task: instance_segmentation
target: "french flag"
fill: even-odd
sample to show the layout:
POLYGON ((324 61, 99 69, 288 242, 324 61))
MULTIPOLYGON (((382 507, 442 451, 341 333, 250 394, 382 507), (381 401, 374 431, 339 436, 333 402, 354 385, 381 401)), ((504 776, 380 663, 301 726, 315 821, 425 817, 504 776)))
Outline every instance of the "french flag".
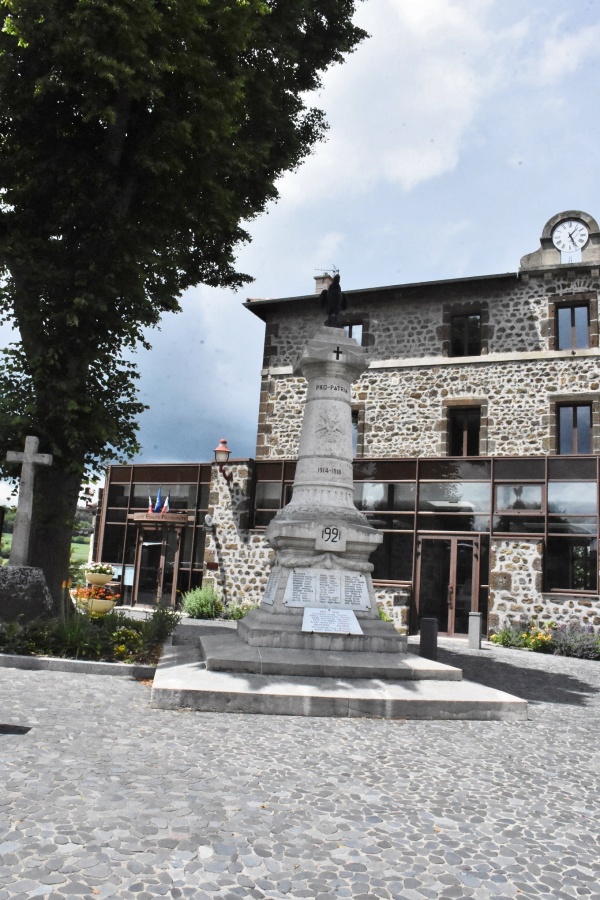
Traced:
POLYGON ((162 501, 161 486, 159 486, 157 496, 156 504, 155 504, 153 512, 158 514, 161 510, 162 506, 162 501))
POLYGON ((153 511, 153 505, 150 492, 150 488, 149 490, 148 501, 148 514, 151 514, 153 511))
POLYGON ((169 492, 166 498, 161 511, 163 513, 168 513, 169 511, 170 496, 170 492, 169 492))

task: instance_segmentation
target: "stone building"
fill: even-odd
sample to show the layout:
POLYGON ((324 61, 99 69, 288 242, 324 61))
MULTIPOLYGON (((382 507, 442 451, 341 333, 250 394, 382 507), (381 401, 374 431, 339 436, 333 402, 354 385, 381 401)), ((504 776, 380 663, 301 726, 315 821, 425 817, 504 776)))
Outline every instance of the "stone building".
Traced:
MULTIPOLYGON (((600 371, 598 365, 598 293, 600 286, 600 230, 594 218, 578 210, 555 215, 543 228, 540 249, 523 257, 518 273, 389 286, 349 292, 342 325, 370 352, 370 367, 353 386, 355 502, 385 538, 373 557, 375 590, 400 629, 416 631, 421 615, 437 616, 441 633, 466 632, 469 611, 481 611, 489 629, 523 613, 561 622, 573 617, 600 627, 598 587, 598 462, 600 455, 600 371)), ((248 300, 244 306, 266 323, 256 458, 228 463, 229 483, 214 464, 110 467, 103 503, 98 551, 102 559, 120 565, 128 596, 140 600, 177 593, 211 578, 229 599, 259 599, 268 575, 270 551, 262 536, 267 523, 290 496, 302 417, 305 382, 291 373, 300 349, 324 318, 316 295, 272 300, 248 300), (148 495, 158 484, 171 493, 167 517, 147 512, 148 495), (203 523, 207 513, 215 520, 209 531, 203 523)), ((316 284, 317 295, 329 280, 325 275, 316 284)))

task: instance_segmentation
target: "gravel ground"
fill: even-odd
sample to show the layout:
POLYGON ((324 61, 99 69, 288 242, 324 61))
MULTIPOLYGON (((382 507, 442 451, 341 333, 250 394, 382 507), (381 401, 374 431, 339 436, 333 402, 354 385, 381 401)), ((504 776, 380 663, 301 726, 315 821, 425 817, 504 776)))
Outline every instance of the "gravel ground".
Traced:
POLYGON ((440 661, 462 666, 467 678, 512 692, 530 701, 527 723, 440 722, 273 717, 150 710, 150 685, 123 678, 0 668, 0 899, 21 897, 152 898, 350 898, 368 900, 379 898, 600 898, 600 663, 557 658, 487 646, 482 652, 468 651, 463 643, 441 639, 440 661))

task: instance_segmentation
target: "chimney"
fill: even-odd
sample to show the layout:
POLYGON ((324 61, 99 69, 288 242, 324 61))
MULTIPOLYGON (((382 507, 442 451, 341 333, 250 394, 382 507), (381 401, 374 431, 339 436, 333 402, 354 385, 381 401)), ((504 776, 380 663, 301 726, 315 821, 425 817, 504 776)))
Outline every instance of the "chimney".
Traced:
POLYGON ((322 275, 314 276, 315 284, 315 294, 321 294, 322 290, 326 290, 333 281, 333 277, 326 272, 325 271, 322 275))

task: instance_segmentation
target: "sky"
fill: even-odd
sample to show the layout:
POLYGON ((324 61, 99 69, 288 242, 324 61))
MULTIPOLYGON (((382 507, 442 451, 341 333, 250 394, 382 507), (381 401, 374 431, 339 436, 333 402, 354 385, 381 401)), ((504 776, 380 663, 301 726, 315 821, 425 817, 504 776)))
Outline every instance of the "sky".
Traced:
POLYGON ((233 457, 254 457, 264 324, 241 305, 248 298, 286 297, 313 293, 315 275, 336 267, 345 291, 394 284, 517 271, 521 256, 537 249, 544 224, 554 213, 578 208, 600 218, 600 101, 600 0, 427 0, 367 0, 359 4, 355 21, 371 34, 345 62, 329 71, 310 103, 324 110, 329 124, 327 139, 296 172, 286 174, 278 184, 280 199, 247 227, 253 240, 239 251, 238 266, 255 280, 238 292, 196 286, 181 297, 182 313, 165 317, 160 328, 147 334, 153 349, 135 354, 141 374, 140 399, 150 407, 140 418, 138 462, 210 461, 220 438, 226 437, 233 457))

